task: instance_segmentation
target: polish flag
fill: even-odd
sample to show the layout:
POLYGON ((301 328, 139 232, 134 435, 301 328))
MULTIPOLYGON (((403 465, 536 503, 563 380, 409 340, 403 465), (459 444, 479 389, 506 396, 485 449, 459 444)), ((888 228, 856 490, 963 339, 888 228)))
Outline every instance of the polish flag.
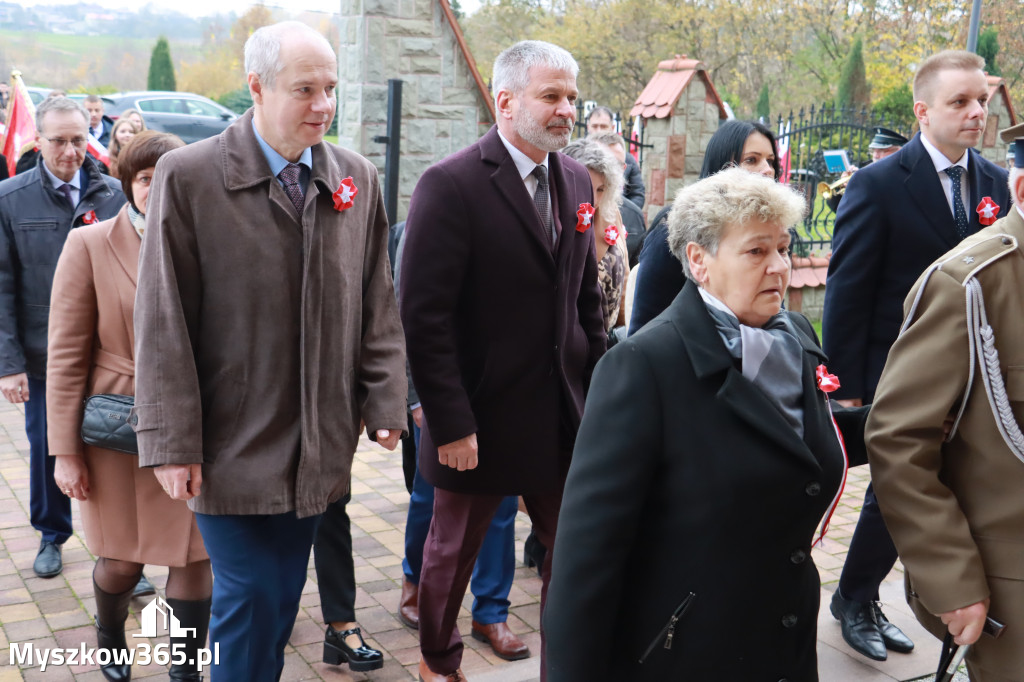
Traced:
POLYGON ((785 128, 780 124, 778 133, 776 137, 778 146, 778 159, 780 171, 780 176, 777 181, 782 184, 788 184, 791 170, 790 143, 790 122, 786 122, 785 128))
POLYGON ((10 177, 15 175, 17 159, 26 146, 34 143, 36 139, 35 116, 35 109, 19 71, 14 70, 11 75, 11 95, 8 107, 7 128, 0 151, 6 158, 10 177))
POLYGON ((109 156, 109 152, 105 146, 90 132, 88 136, 88 145, 87 149, 88 153, 101 162, 109 167, 110 161, 109 156))

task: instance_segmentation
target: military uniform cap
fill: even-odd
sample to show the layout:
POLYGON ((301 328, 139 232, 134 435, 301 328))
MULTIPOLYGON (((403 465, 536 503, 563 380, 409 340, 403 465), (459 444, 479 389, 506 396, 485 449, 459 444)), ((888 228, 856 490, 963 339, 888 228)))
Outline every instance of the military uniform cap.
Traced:
POLYGON ((869 146, 869 149, 886 149, 894 146, 901 147, 908 143, 908 139, 899 133, 882 127, 874 127, 875 134, 869 146))
POLYGON ((1007 160, 1012 161, 1019 167, 1024 167, 1018 164, 1024 161, 1024 123, 1020 123, 1014 126, 1001 130, 1000 135, 1001 140, 1008 145, 1007 154, 1007 160))

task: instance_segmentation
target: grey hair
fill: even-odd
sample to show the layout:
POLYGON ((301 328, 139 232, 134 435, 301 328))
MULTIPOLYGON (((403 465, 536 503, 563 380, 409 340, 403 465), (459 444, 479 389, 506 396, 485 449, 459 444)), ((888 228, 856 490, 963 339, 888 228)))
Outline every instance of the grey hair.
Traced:
POLYGON ((66 97, 57 97, 47 98, 37 106, 35 122, 37 131, 43 131, 43 121, 46 114, 50 112, 78 112, 83 118, 87 128, 90 122, 90 116, 88 112, 81 103, 66 97))
POLYGON ((805 215, 807 205, 803 196, 788 187, 762 175, 738 168, 729 168, 681 189, 677 193, 668 217, 668 243, 670 250, 682 263, 685 277, 696 282, 690 269, 686 251, 687 244, 693 242, 712 255, 716 255, 724 229, 730 225, 743 225, 750 222, 775 223, 790 229, 805 215))
POLYGON ((626 143, 622 136, 618 133, 612 132, 605 132, 589 135, 588 138, 609 147, 614 146, 619 146, 625 153, 626 149, 626 143))
POLYGON ((558 46, 544 41, 524 40, 515 44, 501 52, 493 64, 492 86, 496 105, 499 93, 503 91, 519 94, 525 90, 529 82, 529 71, 536 66, 545 66, 561 71, 570 72, 575 79, 579 71, 578 64, 569 52, 558 46))
POLYGON ((251 34, 244 45, 244 60, 246 73, 255 73, 261 84, 272 90, 277 76, 284 67, 280 54, 282 39, 292 33, 301 33, 310 38, 321 40, 333 51, 329 41, 312 28, 298 21, 285 21, 259 28, 251 34))
POLYGON ((605 217, 614 220, 613 216, 622 202, 624 179, 623 170, 621 165, 604 145, 592 138, 580 138, 567 145, 561 152, 577 161, 589 170, 601 175, 605 182, 605 191, 604 200, 598 208, 602 210, 605 217))

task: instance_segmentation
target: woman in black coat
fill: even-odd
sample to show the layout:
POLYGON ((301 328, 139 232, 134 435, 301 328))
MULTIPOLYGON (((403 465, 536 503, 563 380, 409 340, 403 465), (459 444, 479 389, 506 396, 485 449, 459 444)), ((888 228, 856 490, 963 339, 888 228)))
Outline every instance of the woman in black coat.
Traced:
MULTIPOLYGON (((544 616, 549 682, 616 680, 663 682, 672 680, 817 681, 816 634, 820 582, 810 554, 816 528, 825 526, 845 479, 847 464, 826 395, 834 386, 812 328, 804 317, 780 311, 790 272, 788 229, 802 217, 805 201, 790 190, 758 175, 732 168, 682 190, 669 217, 669 245, 686 266, 687 283, 668 309, 638 334, 612 349, 596 367, 577 441, 559 518, 553 575, 544 616)), ((839 412, 835 412, 846 438, 851 464, 863 462, 863 409, 839 412)))
MULTIPOLYGON (((628 333, 633 334, 667 307, 682 288, 685 280, 680 262, 667 246, 667 219, 669 207, 660 210, 652 221, 639 256, 634 298, 628 333)), ((780 174, 776 140, 770 129, 758 121, 729 120, 723 123, 708 142, 699 179, 704 179, 726 168, 736 166, 777 180, 780 174)))

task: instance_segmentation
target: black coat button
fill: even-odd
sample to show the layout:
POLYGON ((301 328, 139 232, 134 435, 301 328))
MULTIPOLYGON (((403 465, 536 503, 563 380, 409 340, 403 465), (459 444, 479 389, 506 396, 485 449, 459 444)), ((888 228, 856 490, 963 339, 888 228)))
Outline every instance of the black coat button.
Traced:
POLYGON ((801 549, 797 549, 792 552, 790 556, 790 559, 793 564, 802 564, 806 560, 807 556, 806 552, 801 549))
POLYGON ((792 628, 796 626, 798 619, 796 615, 792 614, 785 614, 781 620, 781 624, 786 628, 792 628))
POLYGON ((816 482, 811 482, 806 485, 805 491, 808 496, 817 496, 821 491, 821 487, 820 483, 816 482))

